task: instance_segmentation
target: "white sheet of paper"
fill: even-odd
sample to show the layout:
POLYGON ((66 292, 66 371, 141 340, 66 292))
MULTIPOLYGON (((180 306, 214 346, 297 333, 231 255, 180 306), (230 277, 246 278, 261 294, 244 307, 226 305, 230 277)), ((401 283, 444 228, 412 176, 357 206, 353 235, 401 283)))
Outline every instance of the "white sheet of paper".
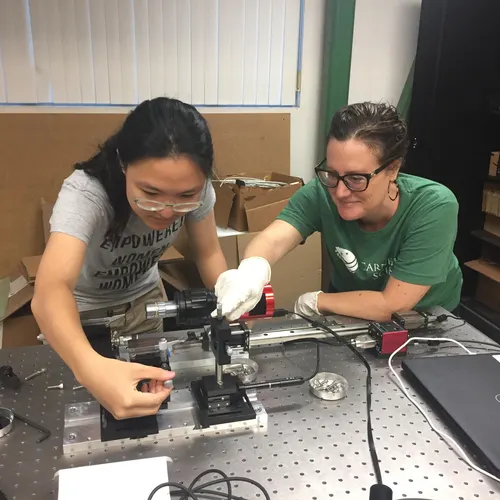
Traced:
MULTIPOLYGON (((57 474, 59 478, 58 500, 108 500, 112 498, 123 500, 146 500, 154 488, 158 485, 168 481, 168 474, 167 463, 170 459, 163 455, 162 457, 158 457, 78 467, 60 470, 57 474)), ((165 487, 159 490, 154 496, 154 500, 171 500, 169 488, 165 487)))

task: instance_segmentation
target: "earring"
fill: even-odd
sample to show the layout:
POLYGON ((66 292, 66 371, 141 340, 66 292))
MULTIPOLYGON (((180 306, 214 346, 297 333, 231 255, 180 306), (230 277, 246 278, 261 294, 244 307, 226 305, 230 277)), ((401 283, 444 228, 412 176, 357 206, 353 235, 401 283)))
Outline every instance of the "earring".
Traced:
POLYGON ((388 185, 388 194, 389 198, 391 201, 395 201, 398 198, 399 194, 399 187, 396 180, 391 180, 388 185), (394 184, 396 187, 396 194, 393 198, 390 194, 390 188, 391 184, 394 184))

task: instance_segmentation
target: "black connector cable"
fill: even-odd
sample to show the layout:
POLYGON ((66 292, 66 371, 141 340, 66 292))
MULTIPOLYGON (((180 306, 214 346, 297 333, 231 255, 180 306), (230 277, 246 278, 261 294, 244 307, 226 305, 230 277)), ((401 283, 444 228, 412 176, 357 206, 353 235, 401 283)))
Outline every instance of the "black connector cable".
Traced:
POLYGON ((181 491, 176 491, 170 492, 170 496, 180 496, 182 500, 202 500, 198 495, 208 495, 215 497, 223 498, 229 500, 246 500, 242 497, 237 497, 232 495, 231 483, 236 482, 245 482, 257 487, 264 496, 265 500, 271 500, 268 492, 260 483, 250 478, 233 476, 229 477, 225 473, 218 469, 208 469, 197 476, 188 487, 176 482, 167 482, 160 484, 153 489, 147 500, 153 500, 154 495, 162 488, 171 487, 176 488, 181 491), (195 484, 204 476, 210 474, 220 474, 222 478, 203 483, 195 487, 195 484), (212 486, 216 486, 222 484, 227 484, 227 493, 206 489, 212 486))
MULTIPOLYGON (((209 474, 218 474, 222 476, 222 478, 226 479, 229 477, 224 472, 218 469, 209 469, 202 472, 197 476, 193 480, 188 488, 189 491, 192 491, 196 483, 203 477, 209 474)), ((232 489, 229 481, 227 484, 227 498, 232 499, 232 489)), ((180 500, 186 500, 186 498, 183 494, 180 500)), ((180 492, 172 492, 172 495, 177 494, 181 494, 180 492)), ((200 493, 204 493, 201 490, 200 493)))
POLYGON ((282 343, 283 345, 287 344, 296 343, 303 341, 310 342, 316 342, 317 351, 316 356, 316 364, 315 371, 309 376, 305 378, 303 377, 292 377, 259 382, 251 383, 238 386, 244 390, 263 389, 280 388, 301 385, 306 382, 307 382, 317 375, 319 371, 320 361, 320 356, 319 343, 318 339, 298 339, 282 343))
MULTIPOLYGON (((372 398, 371 383, 372 379, 371 368, 367 360, 353 345, 337 334, 334 330, 318 321, 304 315, 290 312, 290 314, 295 314, 309 322, 313 326, 329 333, 339 342, 349 348, 362 363, 365 367, 367 372, 366 381, 366 398, 367 420, 367 435, 368 445, 377 483, 377 485, 386 488, 383 484, 381 471, 379 461, 374 442, 371 417, 371 408, 372 398)), ((370 498, 380 500, 392 499, 392 490, 389 497, 386 491, 381 491, 377 488, 379 491, 373 494, 379 496, 372 496, 372 489, 370 492, 370 498)))
POLYGON ((459 324, 451 327, 444 330, 444 332, 448 332, 455 329, 459 328, 465 325, 466 321, 461 318, 454 315, 448 314, 442 314, 437 316, 434 322, 439 322, 439 323, 443 322, 449 318, 461 321, 463 321, 459 324))

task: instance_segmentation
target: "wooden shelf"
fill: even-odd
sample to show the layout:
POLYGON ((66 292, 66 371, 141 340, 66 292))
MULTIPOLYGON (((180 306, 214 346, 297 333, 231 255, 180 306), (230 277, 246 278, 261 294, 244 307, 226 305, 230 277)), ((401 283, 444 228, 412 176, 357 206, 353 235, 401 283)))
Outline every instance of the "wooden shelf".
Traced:
POLYGON ((466 266, 474 270, 500 284, 500 264, 493 263, 480 259, 477 260, 469 261, 465 263, 466 266))
POLYGON ((471 231, 471 235, 489 244, 497 247, 500 248, 500 236, 497 236, 489 232, 482 229, 478 230, 471 231))
POLYGON ((489 181, 496 182, 500 183, 500 176, 488 176, 486 180, 489 181))

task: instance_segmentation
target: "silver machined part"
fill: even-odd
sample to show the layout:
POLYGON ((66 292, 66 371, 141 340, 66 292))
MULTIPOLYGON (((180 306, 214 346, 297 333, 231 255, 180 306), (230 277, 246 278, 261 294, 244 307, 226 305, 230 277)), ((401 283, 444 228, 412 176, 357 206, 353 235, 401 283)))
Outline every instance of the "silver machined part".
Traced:
POLYGON ((162 363, 166 363, 168 359, 168 342, 166 338, 161 338, 158 344, 158 347, 160 355, 160 359, 162 363))
POLYGON ((42 374, 47 372, 47 368, 43 368, 39 370, 34 372, 26 377, 25 376, 25 381, 28 381, 42 374))
POLYGON ((64 387, 63 383, 59 383, 61 384, 50 386, 49 386, 45 389, 50 390, 54 390, 63 389, 64 387))
POLYGON ((151 303, 146 304, 146 317, 147 319, 176 317, 178 308, 175 301, 164 301, 151 303))
MULTIPOLYGON (((250 347, 254 347, 266 345, 275 345, 287 341, 301 339, 313 338, 324 339, 322 338, 334 339, 333 335, 321 328, 314 326, 308 321, 302 318, 297 318, 294 314, 283 318, 267 318, 263 320, 250 320, 246 322, 246 326, 250 331, 250 347)), ((368 321, 356 320, 351 318, 337 317, 327 317, 322 319, 321 323, 328 327, 341 337, 355 337, 368 334, 368 321)))
POLYGON ((356 347, 362 349, 367 349, 374 348, 376 345, 376 340, 374 339, 370 336, 366 334, 367 335, 360 335, 352 339, 351 342, 356 347))
POLYGON ((216 365, 216 372, 217 382, 219 386, 222 386, 223 384, 223 368, 221 365, 217 364, 216 365))

